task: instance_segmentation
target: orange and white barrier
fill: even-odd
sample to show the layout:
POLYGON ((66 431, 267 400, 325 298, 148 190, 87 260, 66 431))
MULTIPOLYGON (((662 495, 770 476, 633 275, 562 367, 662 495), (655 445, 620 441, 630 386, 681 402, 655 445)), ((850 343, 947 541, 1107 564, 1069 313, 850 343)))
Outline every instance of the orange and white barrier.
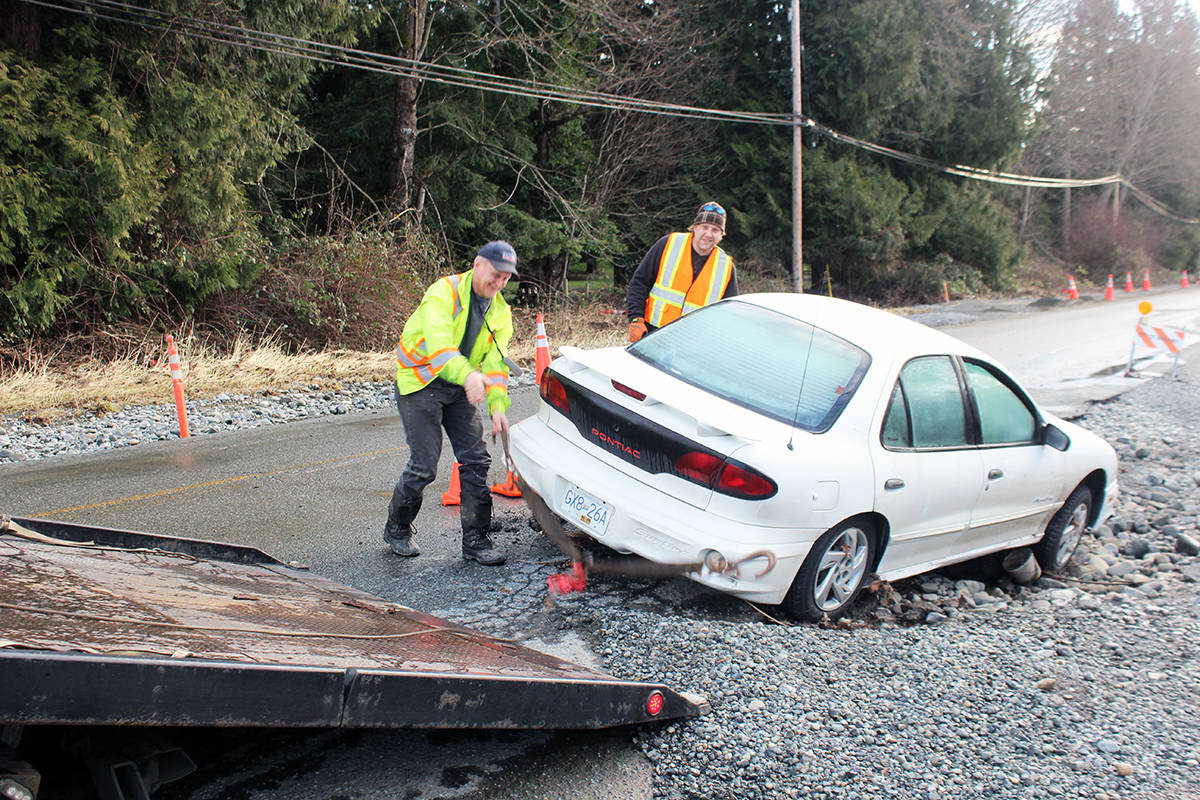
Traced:
POLYGON ((1064 291, 1068 294, 1068 299, 1073 300, 1079 299, 1079 295, 1076 283, 1073 276, 1068 275, 1068 288, 1064 291))
POLYGON ((1147 317, 1143 316, 1136 325, 1125 375, 1132 375, 1134 357, 1139 344, 1152 351, 1160 351, 1164 354, 1173 354, 1174 360, 1169 377, 1174 378, 1176 373, 1185 335, 1185 330, 1181 329, 1153 326, 1147 321, 1147 317))
POLYGON ((1109 274, 1107 280, 1104 298, 1107 301, 1112 301, 1115 299, 1113 274, 1109 274))
POLYGON ((1140 343, 1151 349, 1161 349, 1177 355, 1181 352, 1185 330, 1151 326, 1140 321, 1135 328, 1135 336, 1140 343))
POLYGON ((1151 289, 1150 272, 1147 268, 1144 272, 1142 286, 1143 291, 1148 291, 1151 289))
POLYGON ((166 338, 168 349, 168 359, 169 367, 172 378, 174 396, 179 424, 180 438, 188 438, 190 435, 187 416, 186 401, 182 378, 180 359, 173 337, 167 333, 166 338))
POLYGON ((1128 293, 1134 292, 1134 287, 1131 272, 1127 270, 1126 274, 1124 287, 1124 291, 1128 293))
POLYGON ((1186 269, 1181 272, 1181 288, 1188 288, 1189 284, 1189 274, 1186 269))

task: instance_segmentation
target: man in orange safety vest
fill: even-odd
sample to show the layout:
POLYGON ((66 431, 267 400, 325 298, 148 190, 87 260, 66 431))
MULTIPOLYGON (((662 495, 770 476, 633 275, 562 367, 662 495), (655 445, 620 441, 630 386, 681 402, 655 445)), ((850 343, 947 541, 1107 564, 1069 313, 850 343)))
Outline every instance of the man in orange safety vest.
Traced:
POLYGON ((659 239, 644 257, 635 271, 627 288, 626 311, 629 321, 629 341, 636 342, 646 334, 690 312, 723 298, 738 294, 735 265, 729 255, 717 246, 725 234, 727 213, 720 204, 709 201, 700 206, 688 233, 672 233, 659 239))

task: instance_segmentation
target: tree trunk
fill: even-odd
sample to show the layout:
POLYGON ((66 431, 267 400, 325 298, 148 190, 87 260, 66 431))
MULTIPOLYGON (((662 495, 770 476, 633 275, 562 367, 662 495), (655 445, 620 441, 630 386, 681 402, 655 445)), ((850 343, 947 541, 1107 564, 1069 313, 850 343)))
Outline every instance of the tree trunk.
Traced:
MULTIPOLYGON (((396 76, 394 90, 394 104, 389 193, 392 207, 403 213, 410 209, 414 186, 415 149, 417 134, 417 103, 420 83, 414 71, 396 76)), ((405 17, 399 56, 404 59, 419 60, 423 58, 429 34, 428 0, 412 0, 405 17)))

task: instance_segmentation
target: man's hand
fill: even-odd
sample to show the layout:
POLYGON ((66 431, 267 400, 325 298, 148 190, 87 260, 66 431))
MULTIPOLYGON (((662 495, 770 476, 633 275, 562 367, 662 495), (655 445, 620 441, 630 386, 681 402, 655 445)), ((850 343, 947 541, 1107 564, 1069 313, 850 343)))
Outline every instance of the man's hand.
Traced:
POLYGON ((647 327, 645 322, 641 317, 630 320, 629 329, 629 341, 632 343, 639 341, 647 332, 647 327))
POLYGON ((493 425, 493 435, 507 435, 510 425, 504 412, 498 412, 492 415, 493 425))
POLYGON ((473 405, 480 403, 485 397, 486 384, 482 373, 476 371, 470 373, 464 381, 464 387, 468 401, 473 405))

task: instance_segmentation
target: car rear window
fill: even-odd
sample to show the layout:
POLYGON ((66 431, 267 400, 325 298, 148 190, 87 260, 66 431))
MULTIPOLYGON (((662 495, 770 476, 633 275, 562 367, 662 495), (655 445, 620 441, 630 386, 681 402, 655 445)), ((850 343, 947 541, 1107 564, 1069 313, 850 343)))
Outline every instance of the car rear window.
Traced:
POLYGON ((816 433, 829 429, 858 386, 871 360, 866 352, 847 341, 787 315, 747 303, 730 300, 698 310, 679 319, 630 346, 631 353, 682 380, 749 409, 816 433))

